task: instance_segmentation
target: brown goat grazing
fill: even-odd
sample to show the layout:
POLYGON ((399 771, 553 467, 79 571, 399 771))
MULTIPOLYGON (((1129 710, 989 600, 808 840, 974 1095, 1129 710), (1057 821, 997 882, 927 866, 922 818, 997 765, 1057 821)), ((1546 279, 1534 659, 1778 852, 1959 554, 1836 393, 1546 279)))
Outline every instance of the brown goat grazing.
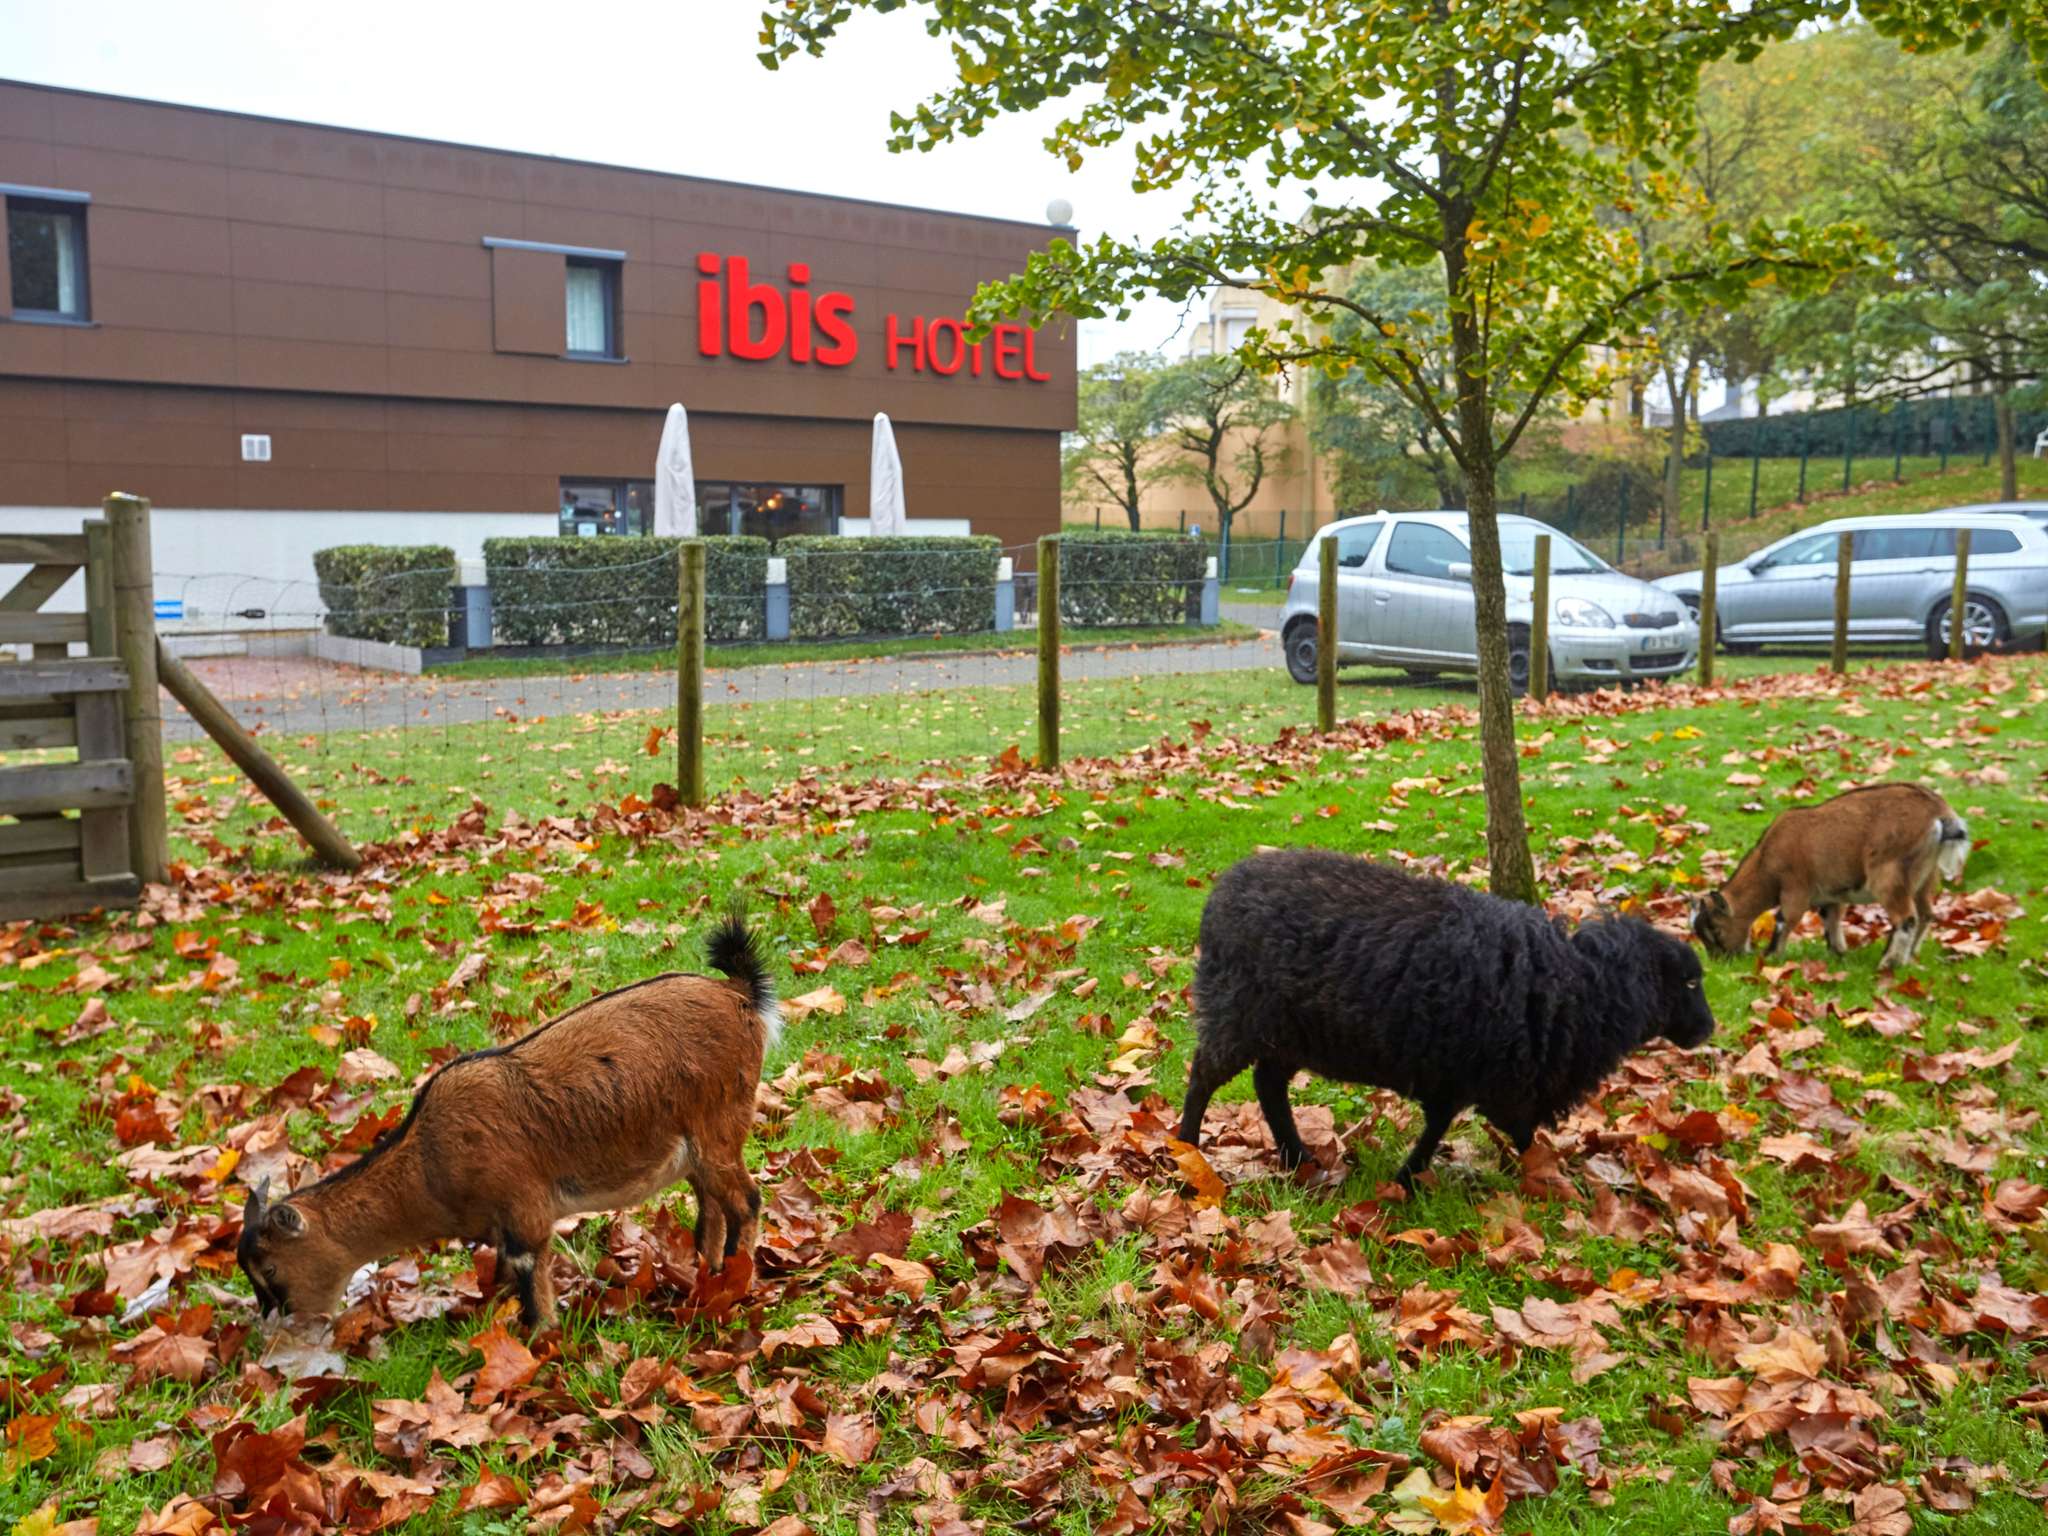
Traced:
POLYGON ((1819 908, 1830 948, 1838 955, 1846 950, 1840 924, 1844 905, 1860 902, 1882 903, 1894 927, 1881 964, 1887 968, 1911 962, 1933 919, 1933 894, 1941 878, 1960 878, 1970 846, 1968 828, 1939 794, 1912 783, 1885 783, 1855 788, 1817 805, 1787 810, 1773 822, 1721 889, 1695 901, 1691 925, 1702 943, 1717 954, 1747 953, 1753 924, 1765 910, 1777 909, 1770 953, 1778 954, 1809 908, 1819 908))
POLYGON ((274 1203, 260 1187, 246 1203, 238 1257, 264 1312, 332 1312, 350 1276, 367 1260, 452 1238, 493 1245, 529 1327, 553 1317, 554 1297, 547 1256, 554 1222, 570 1214, 630 1207, 687 1178, 698 1202, 697 1251, 715 1265, 756 1243, 761 1197, 742 1160, 763 1059, 781 1025, 772 982, 737 910, 709 936, 709 962, 729 980, 673 972, 606 993, 541 1025, 513 1043, 456 1057, 420 1087, 402 1124, 354 1163, 274 1203))

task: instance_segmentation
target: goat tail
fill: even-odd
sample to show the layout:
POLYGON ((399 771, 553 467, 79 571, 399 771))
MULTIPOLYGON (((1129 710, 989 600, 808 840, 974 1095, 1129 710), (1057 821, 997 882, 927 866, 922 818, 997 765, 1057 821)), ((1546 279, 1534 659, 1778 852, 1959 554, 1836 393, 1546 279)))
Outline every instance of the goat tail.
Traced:
POLYGON ((1971 844, 1967 823, 1952 811, 1939 818, 1937 825, 1937 867, 1941 876, 1953 882, 1961 877, 1971 844))
POLYGON ((747 923, 743 906, 736 900, 707 940, 709 963, 739 986, 764 1033, 764 1057, 778 1045, 783 1021, 776 997, 774 983, 747 923))

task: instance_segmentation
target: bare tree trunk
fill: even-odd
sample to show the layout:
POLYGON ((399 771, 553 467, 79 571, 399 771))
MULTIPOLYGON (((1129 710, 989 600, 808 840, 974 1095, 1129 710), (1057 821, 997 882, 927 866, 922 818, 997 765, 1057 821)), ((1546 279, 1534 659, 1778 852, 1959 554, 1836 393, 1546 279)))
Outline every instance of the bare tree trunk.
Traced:
POLYGON ((1535 904, 1538 893, 1521 793, 1513 698, 1510 680, 1506 600, 1497 518, 1497 458, 1482 335, 1470 307, 1454 301, 1465 291, 1466 267, 1465 236, 1473 210, 1459 200, 1443 208, 1443 241, 1439 249, 1450 296, 1449 323, 1461 466, 1465 471, 1477 648, 1482 780, 1485 803, 1490 891, 1500 897, 1535 904))
POLYGON ((1674 529, 1682 526, 1682 473, 1687 411, 1686 388, 1680 377, 1667 368, 1665 372, 1665 381, 1672 400, 1672 420, 1670 428, 1663 491, 1663 511, 1666 524, 1674 529))
POLYGON ((1482 773, 1486 807, 1490 891, 1505 898, 1534 903, 1538 897, 1520 788, 1519 757, 1514 730, 1514 703, 1509 679, 1507 610, 1496 511, 1495 467, 1490 460, 1490 423, 1481 423, 1475 440, 1468 425, 1467 443, 1477 443, 1467 482, 1477 640, 1482 773))
POLYGON ((2010 501, 2018 499, 2017 452, 2014 412, 2010 393, 2001 389, 1994 398, 1994 410, 2000 471, 2000 500, 2010 501))

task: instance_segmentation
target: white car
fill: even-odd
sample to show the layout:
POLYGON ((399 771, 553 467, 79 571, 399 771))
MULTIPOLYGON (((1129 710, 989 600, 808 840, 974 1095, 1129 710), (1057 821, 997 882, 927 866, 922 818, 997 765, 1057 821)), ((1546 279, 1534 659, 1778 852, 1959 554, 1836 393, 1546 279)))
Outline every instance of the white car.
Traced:
MULTIPOLYGON (((1857 643, 1924 644, 1931 657, 1946 657, 1955 568, 1956 531, 1971 529, 1964 631, 1968 649, 1979 651, 2037 640, 2048 628, 2048 522, 2026 511, 1955 508, 1937 512, 1839 518, 1788 536, 1717 572, 1716 619, 1720 642, 1731 652, 1751 651, 1768 642, 1823 643, 1832 637, 1840 533, 1852 534, 1849 638, 1857 643)), ((1659 579, 1657 585, 1683 600, 1698 619, 1702 572, 1691 571, 1659 579)))
MULTIPOLYGON (((1290 578, 1281 634, 1287 666, 1296 682, 1315 682, 1320 544, 1334 538, 1338 547, 1338 662, 1394 666, 1419 674, 1478 670, 1468 515, 1462 510, 1379 514, 1339 521, 1317 532, 1290 578)), ((1535 536, 1548 533, 1551 539, 1550 677, 1558 681, 1614 682, 1682 674, 1696 661, 1699 630, 1683 604, 1651 584, 1620 573, 1570 537, 1530 518, 1504 515, 1498 519, 1508 611, 1511 683, 1518 694, 1528 687, 1535 536)))

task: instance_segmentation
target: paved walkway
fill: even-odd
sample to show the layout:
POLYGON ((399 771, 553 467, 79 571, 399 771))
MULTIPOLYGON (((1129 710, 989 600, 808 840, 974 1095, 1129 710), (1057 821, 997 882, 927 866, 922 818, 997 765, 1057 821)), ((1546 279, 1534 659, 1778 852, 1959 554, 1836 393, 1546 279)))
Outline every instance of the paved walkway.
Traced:
MULTIPOLYGON (((498 679, 413 677, 322 664, 307 658, 197 658, 188 663, 247 728, 292 735, 629 710, 673 710, 676 698, 675 677, 667 672, 593 673, 498 679)), ((972 687, 1029 685, 1036 680, 1036 657, 1025 653, 975 656, 948 654, 892 659, 749 667, 707 673, 706 706, 814 698, 940 692, 972 687)), ((1263 633, 1255 638, 1182 645, 1070 648, 1063 660, 1063 679, 1082 680, 1273 668, 1282 664, 1276 639, 1263 633)), ((165 697, 165 735, 168 740, 190 740, 201 732, 169 696, 165 697)))
POLYGON ((1244 599, 1232 600, 1226 595, 1220 604, 1222 616, 1226 619, 1268 630, 1278 630, 1285 611, 1284 604, 1280 599, 1244 599))

